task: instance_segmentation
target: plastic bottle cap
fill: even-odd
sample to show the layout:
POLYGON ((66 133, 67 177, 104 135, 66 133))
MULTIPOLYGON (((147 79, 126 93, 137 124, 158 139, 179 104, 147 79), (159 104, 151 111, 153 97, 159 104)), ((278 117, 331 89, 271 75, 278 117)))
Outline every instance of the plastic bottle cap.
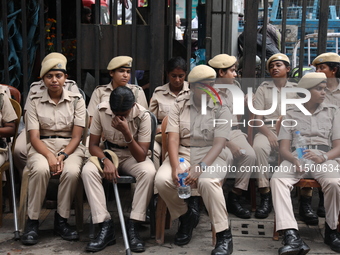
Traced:
POLYGON ((179 161, 182 162, 180 163, 185 162, 184 158, 180 158, 179 161))
POLYGON ((300 131, 295 131, 295 134, 298 134, 296 135, 300 134, 300 131))

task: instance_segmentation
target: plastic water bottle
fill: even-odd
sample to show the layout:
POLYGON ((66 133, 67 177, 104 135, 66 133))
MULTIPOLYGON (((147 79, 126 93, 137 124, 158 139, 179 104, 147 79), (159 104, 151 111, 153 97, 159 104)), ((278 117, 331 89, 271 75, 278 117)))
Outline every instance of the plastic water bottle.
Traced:
POLYGON ((191 189, 189 185, 185 185, 184 183, 187 176, 188 176, 188 172, 185 172, 188 167, 189 167, 185 162, 184 158, 180 158, 179 160, 179 164, 177 168, 177 172, 179 180, 178 194, 179 198, 184 199, 186 199, 190 197, 191 195, 191 189))
POLYGON ((309 165, 314 163, 313 161, 305 158, 303 156, 306 152, 303 151, 307 149, 307 144, 304 138, 304 137, 301 136, 300 131, 297 131, 295 132, 296 136, 296 141, 295 145, 298 158, 303 169, 306 168, 308 168, 309 165))

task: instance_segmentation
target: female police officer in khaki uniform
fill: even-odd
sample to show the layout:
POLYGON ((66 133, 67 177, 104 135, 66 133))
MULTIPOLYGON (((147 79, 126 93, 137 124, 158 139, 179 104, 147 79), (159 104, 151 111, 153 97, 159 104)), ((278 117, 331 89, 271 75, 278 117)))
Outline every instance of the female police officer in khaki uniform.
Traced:
POLYGON ((36 244, 38 241, 38 231, 40 211, 46 193, 48 182, 51 177, 60 175, 60 182, 58 190, 58 207, 55 213, 54 232, 66 240, 74 240, 78 239, 78 235, 76 231, 72 231, 66 220, 70 215, 70 208, 76 191, 79 178, 85 150, 84 146, 80 144, 83 129, 85 126, 85 103, 81 95, 69 91, 64 88, 64 84, 67 77, 66 70, 66 62, 63 56, 57 55, 42 64, 40 75, 46 85, 47 89, 40 93, 35 94, 30 97, 26 114, 26 128, 29 133, 30 143, 28 146, 28 154, 27 167, 30 172, 28 192, 28 218, 25 232, 21 238, 22 244, 36 244))
MULTIPOLYGON (((254 119, 259 119, 263 121, 264 125, 258 128, 258 133, 254 136, 253 146, 257 160, 257 166, 259 167, 258 178, 258 185, 261 198, 262 210, 255 212, 261 215, 268 215, 272 209, 272 205, 269 184, 268 168, 269 168, 268 158, 271 152, 278 150, 278 144, 275 126, 276 120, 281 116, 281 87, 290 88, 297 85, 288 81, 288 74, 290 70, 290 62, 288 57, 280 52, 270 57, 267 62, 267 69, 273 79, 272 81, 266 81, 261 84, 256 91, 255 95, 254 108, 258 110, 267 110, 271 108, 273 103, 273 90, 277 89, 277 103, 275 111, 272 113, 264 116, 260 115, 256 115, 254 119)), ((288 93, 287 98, 297 98, 296 93, 288 93)), ((260 126, 261 124, 257 122, 256 126, 260 126)))
POLYGON ((126 86, 132 90, 136 98, 136 102, 146 108, 148 108, 148 104, 143 90, 140 86, 136 85, 128 84, 130 77, 131 70, 132 64, 132 58, 128 56, 117 56, 119 57, 112 58, 107 67, 107 69, 112 79, 110 83, 105 85, 100 85, 96 87, 91 96, 89 104, 87 108, 90 119, 90 124, 93 116, 96 111, 97 107, 101 102, 108 101, 111 93, 114 89, 120 86, 126 86))
MULTIPOLYGON (((180 57, 174 57, 168 61, 166 69, 169 81, 168 83, 162 86, 157 87, 154 92, 151 99, 149 109, 157 118, 159 123, 157 133, 161 133, 161 123, 164 117, 168 116, 170 109, 174 103, 177 97, 190 92, 188 83, 185 80, 187 70, 187 66, 185 60, 180 57)), ((154 161, 156 169, 160 168, 159 167, 159 163, 161 152, 161 145, 155 140, 154 153, 155 160, 154 161)))
MULTIPOLYGON (((0 112, 0 166, 2 166, 8 158, 8 151, 7 146, 6 137, 12 137, 15 133, 15 125, 14 121, 18 118, 17 117, 16 113, 9 99, 10 93, 10 92, 7 86, 4 86, 0 85, 0 97, 2 97, 1 101, 2 100, 0 112)), ((6 181, 6 177, 5 172, 2 172, 2 177, 0 181, 6 181)))
POLYGON ((340 56, 336 53, 324 53, 319 55, 314 59, 312 63, 316 68, 316 72, 321 72, 326 74, 327 80, 326 94, 325 103, 328 103, 340 106, 340 56))
POLYGON ((94 114, 90 130, 90 135, 89 150, 92 155, 98 157, 104 166, 103 173, 99 172, 94 162, 88 161, 83 168, 82 175, 84 186, 91 209, 93 223, 99 223, 100 231, 96 239, 88 244, 86 248, 87 251, 98 251, 103 249, 108 245, 113 244, 114 234, 114 229, 110 214, 107 210, 104 190, 102 184, 102 178, 112 181, 119 178, 118 170, 126 173, 135 177, 137 182, 132 204, 132 209, 128 226, 128 235, 131 250, 135 252, 142 252, 145 250, 144 243, 139 236, 138 226, 140 221, 145 221, 147 208, 151 197, 153 193, 155 170, 154 164, 147 156, 148 149, 151 139, 151 120, 149 115, 144 107, 136 103, 133 92, 128 87, 123 86, 115 88, 111 93, 109 102, 102 102, 94 114), (119 169, 106 157, 99 145, 102 133, 110 150, 116 153, 119 159, 119 169))
MULTIPOLYGON (((15 146, 13 155, 15 167, 19 170, 20 175, 22 174, 23 170, 26 165, 27 161, 26 133, 24 128, 21 132, 17 138, 15 146)), ((31 84, 29 92, 27 98, 31 98, 31 95, 39 93, 46 89, 43 79, 39 80, 41 81, 34 82, 31 84)), ((75 93, 79 93, 78 87, 75 81, 66 79, 64 83, 65 89, 71 91, 75 93)), ((67 60, 65 56, 61 54, 56 52, 49 53, 51 54, 46 55, 42 62, 43 66, 44 62, 54 57, 61 58, 67 63, 67 60)), ((28 106, 30 100, 26 100, 23 116, 24 116, 28 106)))
MULTIPOLYGON (((240 198, 242 194, 242 190, 247 190, 251 173, 250 171, 239 171, 241 166, 248 166, 250 167, 255 165, 256 159, 255 152, 247 140, 247 135, 240 130, 238 124, 238 116, 233 114, 233 124, 230 139, 226 144, 233 156, 227 159, 232 161, 226 164, 234 164, 238 167, 238 171, 236 175, 234 186, 228 196, 227 203, 229 213, 232 213, 241 218, 250 218, 251 214, 249 210, 243 207, 240 202, 240 198)), ((234 56, 230 56, 227 54, 218 54, 208 62, 211 67, 213 67, 216 72, 217 76, 216 84, 232 84, 240 88, 239 82, 235 81, 237 60, 234 56)), ((220 88, 219 93, 224 99, 232 114, 233 109, 233 98, 230 90, 226 89, 220 88)))
POLYGON ((284 232, 284 246, 279 249, 279 255, 287 254, 292 255, 305 254, 311 249, 300 239, 298 231, 298 226, 294 216, 291 199, 291 192, 293 185, 306 176, 310 176, 316 179, 321 186, 324 193, 326 213, 325 232, 325 238, 324 242, 329 245, 332 250, 340 253, 340 239, 336 230, 337 226, 340 207, 340 176, 338 163, 335 159, 340 157, 340 111, 338 107, 330 104, 323 103, 326 93, 326 76, 322 73, 307 73, 300 81, 298 86, 309 90, 311 94, 311 99, 303 105, 312 115, 305 115, 300 109, 295 106, 288 110, 286 115, 287 123, 281 126, 278 138, 280 142, 280 154, 284 160, 280 166, 280 171, 275 173, 271 179, 270 183, 273 196, 273 202, 275 210, 276 224, 277 230, 284 232), (296 140, 295 131, 299 131, 306 141, 309 149, 305 150, 304 157, 315 162, 304 168, 297 158, 297 154, 294 147, 296 140), (296 121, 288 121, 292 119, 296 121))
POLYGON ((225 106, 221 106, 218 102, 215 106, 210 99, 207 108, 206 115, 201 115, 201 96, 205 87, 204 82, 212 86, 216 76, 215 70, 205 65, 200 65, 193 68, 188 77, 191 88, 194 92, 190 95, 187 94, 177 98, 175 104, 170 111, 167 129, 169 139, 168 156, 159 169, 155 179, 155 183, 159 193, 167 205, 172 219, 179 218, 180 225, 175 237, 175 244, 180 245, 184 245, 190 242, 193 229, 198 223, 193 211, 190 207, 188 207, 185 201, 179 198, 177 193, 178 179, 176 169, 179 162, 179 157, 184 157, 186 161, 190 162, 192 166, 186 179, 185 183, 190 185, 197 186, 198 191, 202 197, 209 214, 211 222, 217 233, 217 242, 212 254, 231 254, 233 249, 232 244, 232 239, 222 187, 223 180, 227 172, 222 170, 225 166, 227 158, 227 153, 225 148, 225 143, 230 134, 230 126, 226 124, 213 126, 213 119, 231 119, 231 115, 229 109, 225 106))

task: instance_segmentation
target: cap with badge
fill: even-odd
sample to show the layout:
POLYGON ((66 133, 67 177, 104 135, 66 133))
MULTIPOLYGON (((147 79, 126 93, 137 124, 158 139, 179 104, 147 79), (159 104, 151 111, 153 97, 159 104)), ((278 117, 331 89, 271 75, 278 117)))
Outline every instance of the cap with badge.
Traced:
POLYGON ((213 58, 208 61, 208 63, 211 67, 215 68, 219 68, 223 69, 228 68, 234 65, 237 61, 236 57, 228 55, 229 54, 220 54, 218 55, 217 55, 213 58))
POLYGON ((314 87, 323 82, 326 82, 327 78, 325 74, 320 72, 311 72, 306 74, 301 78, 301 79, 298 84, 298 87, 308 89, 310 89, 314 87))
POLYGON ((327 62, 329 62, 340 63, 340 56, 336 53, 331 52, 327 53, 323 53, 319 55, 313 60, 312 65, 316 66, 317 65, 327 62))
POLYGON ((91 156, 89 159, 98 169, 102 174, 104 167, 104 161, 106 158, 110 160, 114 164, 117 169, 119 165, 119 160, 117 156, 113 151, 109 150, 104 150, 103 152, 105 156, 106 157, 100 158, 96 156, 91 156))
POLYGON ((206 65, 197 65, 199 66, 195 66, 191 71, 188 76, 188 82, 193 83, 205 80, 215 80, 216 78, 216 73, 214 69, 206 65))
POLYGON ((287 55, 281 53, 277 53, 273 55, 268 59, 268 60, 266 64, 266 67, 269 72, 269 67, 270 63, 277 61, 284 61, 288 63, 289 65, 290 63, 290 61, 287 55))
POLYGON ((60 53, 54 52, 49 54, 42 60, 41 66, 40 77, 42 78, 47 72, 52 71, 61 71, 65 73, 66 73, 66 67, 67 61, 66 57, 62 54, 60 53))
POLYGON ((130 68, 132 67, 132 63, 133 59, 131 57, 127 56, 116 56, 118 57, 114 57, 109 63, 107 67, 107 70, 112 70, 116 69, 120 67, 126 68, 130 68))

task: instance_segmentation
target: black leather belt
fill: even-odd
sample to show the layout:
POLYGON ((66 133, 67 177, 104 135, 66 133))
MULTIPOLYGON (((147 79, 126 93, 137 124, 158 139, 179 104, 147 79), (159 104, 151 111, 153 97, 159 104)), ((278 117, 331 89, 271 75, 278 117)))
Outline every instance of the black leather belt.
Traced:
POLYGON ((232 126, 231 130, 238 130, 239 128, 237 124, 236 126, 232 126))
MULTIPOLYGON (((314 149, 321 150, 325 152, 328 152, 330 149, 330 147, 326 145, 307 145, 307 149, 314 149)), ((292 147, 292 150, 294 151, 297 149, 294 147, 292 147)))
POLYGON ((40 139, 54 139, 58 138, 63 139, 70 139, 73 137, 68 137, 58 136, 52 135, 54 136, 40 136, 40 139))
POLYGON ((120 146, 116 144, 110 143, 112 142, 105 141, 106 144, 107 142, 108 149, 113 149, 111 148, 120 149, 126 149, 129 147, 127 146, 120 146))

